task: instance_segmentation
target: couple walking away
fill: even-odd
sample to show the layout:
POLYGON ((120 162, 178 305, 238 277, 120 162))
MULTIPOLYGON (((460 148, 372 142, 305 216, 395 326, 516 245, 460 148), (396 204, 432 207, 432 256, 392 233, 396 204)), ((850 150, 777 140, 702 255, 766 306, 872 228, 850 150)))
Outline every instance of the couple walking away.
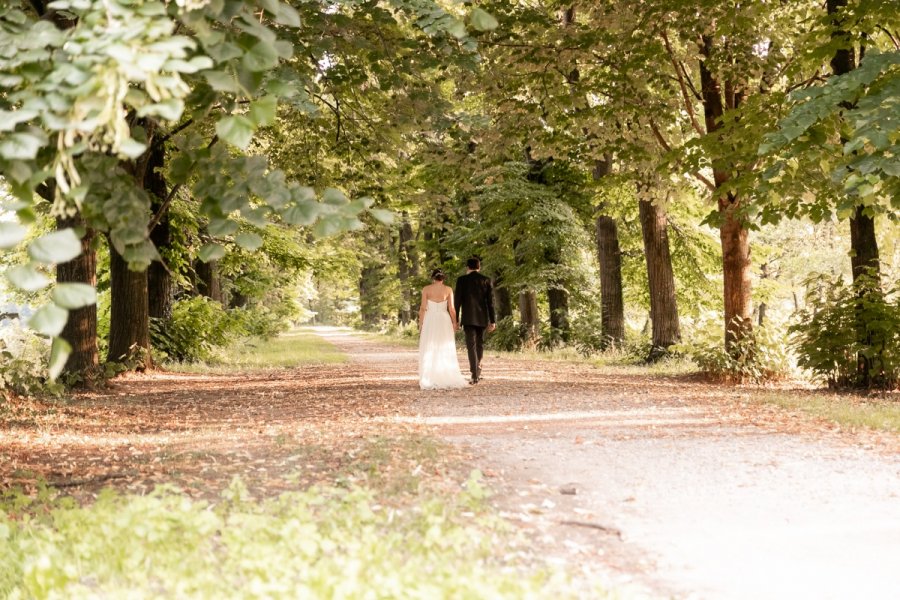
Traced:
POLYGON ((461 373, 457 357, 454 332, 462 325, 464 330, 471 376, 468 384, 476 384, 481 378, 481 367, 485 331, 491 332, 497 326, 493 300, 492 285, 490 279, 480 273, 480 259, 470 258, 467 262, 467 273, 457 279, 455 297, 453 289, 444 284, 445 274, 440 268, 432 272, 432 283, 423 289, 418 321, 420 331, 419 350, 419 381, 421 390, 464 388, 468 383, 461 373))

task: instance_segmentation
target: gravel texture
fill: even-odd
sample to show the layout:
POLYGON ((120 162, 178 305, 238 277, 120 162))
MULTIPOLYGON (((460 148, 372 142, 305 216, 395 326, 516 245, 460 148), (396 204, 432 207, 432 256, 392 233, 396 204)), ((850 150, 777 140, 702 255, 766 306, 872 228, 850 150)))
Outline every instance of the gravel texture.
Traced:
POLYGON ((408 408, 390 419, 420 424, 448 440, 471 448, 472 462, 486 473, 497 506, 532 535, 536 552, 639 597, 873 599, 900 598, 900 462, 894 435, 884 444, 845 434, 828 425, 747 400, 752 390, 696 383, 684 378, 647 377, 626 373, 610 375, 586 365, 487 355, 482 384, 454 392, 420 392, 416 380, 416 350, 373 342, 345 332, 324 329, 320 333, 351 356, 351 366, 377 385, 406 398, 408 408))

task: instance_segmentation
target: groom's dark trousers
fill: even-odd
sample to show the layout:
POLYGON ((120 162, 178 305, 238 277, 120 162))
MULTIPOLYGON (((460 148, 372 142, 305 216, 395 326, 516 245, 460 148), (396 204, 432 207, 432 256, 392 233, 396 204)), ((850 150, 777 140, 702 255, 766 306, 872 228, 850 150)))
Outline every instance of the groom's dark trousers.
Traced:
POLYGON ((483 355, 484 345, 484 334, 486 327, 474 325, 464 325, 465 338, 468 357, 472 378, 476 380, 480 378, 481 374, 481 363, 483 355))
POLYGON ((455 292, 457 321, 462 325, 465 332, 466 343, 471 373, 473 381, 478 381, 481 376, 481 362, 483 354, 484 334, 487 326, 496 322, 491 280, 477 271, 473 271, 458 278, 455 292))

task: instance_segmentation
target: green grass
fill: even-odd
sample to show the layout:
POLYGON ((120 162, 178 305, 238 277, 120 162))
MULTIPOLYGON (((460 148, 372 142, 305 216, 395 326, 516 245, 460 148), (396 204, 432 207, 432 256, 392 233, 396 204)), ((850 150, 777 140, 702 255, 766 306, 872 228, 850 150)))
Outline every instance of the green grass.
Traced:
POLYGON ((820 392, 809 393, 803 392, 761 392, 752 396, 756 400, 777 405, 790 410, 798 411, 831 421, 844 427, 860 427, 900 433, 900 398, 895 393, 893 399, 868 397, 848 394, 832 394, 820 392))
MULTIPOLYGON (((8 493, 0 502, 0 597, 9 598, 385 598, 574 598, 581 594, 562 572, 519 565, 515 556, 528 550, 509 525, 487 507, 479 473, 475 472, 456 494, 444 496, 420 495, 414 505, 391 507, 380 503, 371 489, 326 487, 286 493, 270 500, 254 500, 239 481, 235 481, 216 504, 194 500, 172 488, 163 487, 144 497, 105 491, 92 504, 81 506, 48 490, 38 500, 8 493)), ((589 597, 608 597, 593 585, 589 597)))
POLYGON ((248 371, 292 368, 306 365, 343 363, 347 361, 347 356, 329 342, 307 330, 297 329, 269 340, 259 339, 245 339, 231 347, 224 349, 220 357, 207 363, 183 363, 175 365, 172 370, 196 373, 228 373, 236 371, 248 371))

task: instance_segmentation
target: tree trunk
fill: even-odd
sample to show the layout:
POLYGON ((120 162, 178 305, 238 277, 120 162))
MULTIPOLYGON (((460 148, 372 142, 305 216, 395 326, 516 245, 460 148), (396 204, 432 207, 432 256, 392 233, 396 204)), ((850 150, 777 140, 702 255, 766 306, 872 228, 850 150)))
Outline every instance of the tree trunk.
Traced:
POLYGON ((726 347, 731 348, 752 329, 751 317, 752 313, 751 306, 751 266, 749 242, 749 233, 740 218, 734 214, 739 208, 738 201, 719 200, 722 221, 720 228, 720 238, 723 257, 723 265, 726 347))
POLYGON ((650 300, 650 312, 652 324, 652 345, 648 361, 657 360, 666 354, 668 348, 680 340, 680 332, 673 271, 667 231, 667 218, 664 209, 650 201, 639 200, 639 210, 646 260, 650 300))
POLYGON ((532 349, 536 346, 540 333, 539 317, 536 291, 530 290, 523 290, 519 295, 519 305, 520 321, 522 325, 523 333, 523 347, 527 349, 532 349))
POLYGON ((217 259, 206 262, 198 260, 195 263, 195 271, 197 275, 197 288, 200 294, 219 303, 224 305, 224 297, 222 291, 217 259))
MULTIPOLYGON (((144 179, 145 187, 152 197, 151 211, 154 215, 163 210, 155 227, 150 232, 150 239, 158 250, 164 250, 170 247, 172 239, 168 212, 168 208, 162 209, 168 193, 168 187, 162 170, 164 166, 165 150, 163 146, 155 146, 150 155, 147 174, 144 179)), ((159 261, 154 261, 148 268, 149 317, 167 321, 171 318, 174 300, 174 287, 171 275, 165 265, 159 261)))
POLYGON ((417 291, 412 285, 412 281, 416 275, 414 266, 416 266, 414 236, 408 213, 404 212, 399 232, 398 255, 398 273, 401 291, 401 306, 399 314, 399 320, 404 325, 412 321, 413 307, 416 306, 417 291))
POLYGON ((873 218, 863 214, 863 207, 858 206, 855 211, 855 215, 850 221, 851 245, 851 262, 854 281, 867 274, 876 278, 876 280, 880 279, 879 250, 875 230, 875 223, 873 218))
POLYGON ((376 266, 363 266, 360 274, 359 285, 360 308, 361 316, 364 326, 371 328, 376 326, 381 316, 378 309, 375 291, 373 284, 380 275, 380 271, 376 266))
MULTIPOLYGON (((621 262, 621 253, 616 222, 612 217, 604 214, 604 203, 598 206, 598 215, 596 220, 595 239, 597 248, 600 280, 601 304, 601 325, 604 342, 604 347, 620 345, 625 339, 625 325, 621 262)), ((608 156, 605 160, 595 162, 593 177, 596 182, 611 172, 612 162, 608 156)))
POLYGON ((498 321, 512 316, 512 304, 511 295, 508 288, 504 286, 499 286, 494 288, 496 314, 498 321))
POLYGON ((150 351, 147 271, 132 271, 110 242, 109 246, 110 260, 111 307, 109 345, 107 360, 111 362, 135 362, 134 369, 141 370, 152 366, 150 351))
POLYGON ((508 317, 512 317, 513 309, 511 295, 508 287, 506 286, 502 270, 495 270, 496 275, 493 280, 493 284, 496 314, 498 322, 508 317))
POLYGON ((558 288, 550 288, 548 291, 548 300, 550 315, 550 322, 551 328, 558 332, 562 341, 567 342, 570 336, 569 317, 568 294, 566 290, 558 288))
MULTIPOLYGON (((725 346, 729 350, 751 330, 751 267, 748 231, 740 214, 741 199, 725 189, 725 185, 731 178, 730 170, 716 157, 712 157, 715 192, 720 218, 720 236, 723 264, 723 284, 725 331, 725 346)), ((729 82, 725 82, 725 99, 719 79, 705 66, 713 53, 714 43, 713 38, 703 34, 701 50, 704 60, 699 61, 702 99, 707 134, 712 134, 721 128, 725 108, 734 109, 740 104, 741 96, 733 92, 734 86, 729 82)))
MULTIPOLYGON (((99 354, 97 340, 97 305, 92 305, 69 311, 68 321, 60 336, 72 346, 72 352, 66 364, 63 372, 86 384, 90 384, 96 376, 99 363, 99 354)), ((81 241, 82 253, 71 261, 56 266, 57 283, 82 283, 96 287, 96 254, 92 244, 96 236, 94 230, 87 228, 81 241)), ((57 220, 57 229, 74 228, 84 228, 84 221, 81 215, 70 218, 57 220)))

